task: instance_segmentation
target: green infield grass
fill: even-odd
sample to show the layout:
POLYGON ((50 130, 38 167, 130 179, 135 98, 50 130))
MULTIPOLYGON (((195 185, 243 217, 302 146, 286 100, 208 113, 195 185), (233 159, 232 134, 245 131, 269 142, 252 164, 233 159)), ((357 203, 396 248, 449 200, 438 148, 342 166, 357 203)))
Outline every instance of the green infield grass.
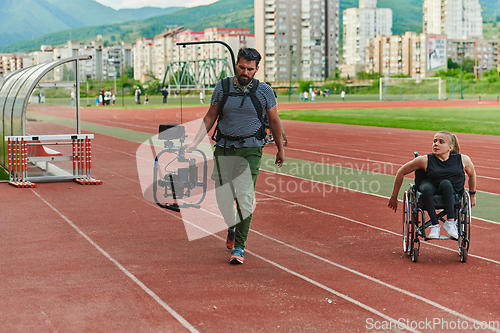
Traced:
POLYGON ((458 108, 403 108, 381 109, 338 109, 316 110, 280 110, 280 118, 284 120, 291 120, 358 125, 393 128, 413 129, 422 130, 432 130, 436 131, 445 129, 451 132, 493 135, 500 135, 500 108, 494 107, 470 107, 458 108))
POLYGON ((7 171, 2 167, 0 165, 0 181, 4 181, 9 180, 9 176, 7 171))

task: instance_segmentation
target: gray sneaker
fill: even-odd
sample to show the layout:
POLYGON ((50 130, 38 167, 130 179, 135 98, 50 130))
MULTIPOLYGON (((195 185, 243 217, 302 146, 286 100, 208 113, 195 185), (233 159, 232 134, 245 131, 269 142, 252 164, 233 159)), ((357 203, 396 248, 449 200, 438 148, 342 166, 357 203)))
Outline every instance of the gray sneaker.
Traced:
POLYGON ((440 237, 440 225, 438 224, 436 225, 432 225, 430 228, 430 232, 427 238, 435 239, 439 239, 440 237))
POLYGON ((458 239, 458 232, 457 223, 459 221, 446 221, 443 225, 443 227, 449 235, 453 238, 458 239))

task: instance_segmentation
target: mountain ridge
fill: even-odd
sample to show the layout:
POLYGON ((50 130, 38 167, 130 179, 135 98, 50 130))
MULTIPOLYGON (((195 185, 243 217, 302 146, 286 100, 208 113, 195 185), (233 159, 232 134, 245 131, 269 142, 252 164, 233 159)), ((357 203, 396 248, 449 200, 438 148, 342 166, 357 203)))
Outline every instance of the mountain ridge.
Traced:
MULTIPOLYGON (((113 18, 110 18, 108 24, 79 27, 37 36, 32 35, 31 39, 8 44, 3 42, 8 36, 4 32, 0 40, 0 52, 13 52, 34 51, 39 49, 40 45, 49 44, 54 46, 63 44, 71 38, 84 43, 94 39, 97 34, 103 35, 103 40, 108 43, 116 43, 124 40, 133 42, 138 37, 153 37, 168 27, 183 25, 188 29, 199 30, 209 27, 225 27, 250 28, 253 33, 253 0, 223 0, 207 5, 189 8, 175 7, 166 10, 173 10, 173 12, 162 14, 161 8, 147 7, 136 9, 125 9, 115 10, 97 3, 93 0, 0 0, 0 17, 12 17, 4 14, 6 3, 11 3, 14 8, 28 2, 33 3, 36 10, 42 11, 47 9, 40 9, 41 4, 48 4, 58 16, 63 16, 75 1, 86 5, 92 10, 101 8, 105 14, 120 12, 128 17, 134 16, 134 20, 118 22, 113 22, 113 18), (60 9, 56 6, 62 2, 66 3, 60 9), (159 13, 160 15, 150 16, 159 13)), ((389 8, 393 10, 393 34, 399 35, 407 31, 422 32, 422 12, 423 0, 378 0, 377 8, 389 8)), ((497 22, 500 14, 500 0, 480 0, 483 11, 483 20, 497 22)), ((358 6, 358 0, 340 0, 340 24, 339 31, 342 39, 342 13, 345 9, 358 6)), ((79 23, 78 19, 70 15, 59 20, 79 23)), ((28 20, 30 26, 35 30, 41 24, 36 20, 28 20)), ((9 7, 10 12, 16 11, 9 7)), ((80 13, 79 17, 86 16, 80 13)))
POLYGON ((0 0, 0 31, 2 31, 0 39, 0 46, 8 45, 20 41, 32 39, 45 34, 79 27, 117 23, 146 18, 155 15, 172 13, 185 7, 155 8, 143 8, 135 10, 116 10, 100 4, 93 0, 0 0))
POLYGON ((160 15, 141 20, 87 27, 81 27, 43 35, 31 40, 18 42, 0 47, 0 52, 10 53, 17 52, 27 52, 39 50, 41 45, 50 45, 55 46, 65 44, 70 38, 85 43, 92 41, 99 34, 103 36, 103 41, 109 44, 117 43, 123 40, 135 42, 138 37, 153 37, 167 28, 182 25, 189 29, 200 30, 209 27, 235 27, 250 28, 253 32, 253 0, 221 0, 208 5, 181 9, 169 14, 160 15))

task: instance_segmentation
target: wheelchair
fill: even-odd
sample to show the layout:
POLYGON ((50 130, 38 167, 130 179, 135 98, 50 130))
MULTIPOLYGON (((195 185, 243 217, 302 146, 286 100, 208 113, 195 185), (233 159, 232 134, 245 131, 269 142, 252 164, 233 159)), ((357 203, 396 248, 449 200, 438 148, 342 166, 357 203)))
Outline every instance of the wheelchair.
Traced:
MULTIPOLYGON (((458 239, 443 235, 438 239, 429 239, 426 234, 426 229, 432 225, 430 219, 426 221, 425 206, 423 203, 423 198, 422 193, 418 191, 420 184, 425 178, 425 170, 417 170, 415 173, 415 184, 411 184, 409 190, 404 192, 403 205, 403 249, 406 254, 410 256, 413 262, 417 262, 420 254, 420 247, 421 239, 426 241, 433 240, 452 240, 458 242, 458 253, 462 263, 467 261, 470 242, 471 212, 471 206, 469 193, 464 189, 463 194, 455 194, 454 203, 455 215, 458 220, 458 239)), ((434 195, 435 210, 442 210, 438 214, 438 221, 445 222, 444 200, 442 196, 438 195, 434 195)))

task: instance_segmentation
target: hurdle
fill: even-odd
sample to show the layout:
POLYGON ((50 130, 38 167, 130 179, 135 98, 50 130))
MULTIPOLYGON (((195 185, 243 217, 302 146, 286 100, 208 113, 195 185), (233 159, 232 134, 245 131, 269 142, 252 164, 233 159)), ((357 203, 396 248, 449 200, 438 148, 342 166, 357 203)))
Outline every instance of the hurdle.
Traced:
POLYGON ((8 162, 9 184, 19 188, 30 188, 37 187, 36 182, 53 181, 72 180, 83 185, 101 185, 102 181, 92 178, 91 171, 91 139, 93 139, 93 134, 69 134, 67 135, 50 135, 6 136, 5 140, 8 146, 8 162), (72 172, 65 172, 59 168, 55 167, 51 162, 60 162, 63 161, 68 161, 72 162, 72 172), (50 145, 71 145, 71 153, 66 155, 58 151, 47 147, 50 145), (43 170, 44 174, 36 176, 30 176, 28 165, 34 166, 38 170, 43 170), (44 167, 41 163, 45 163, 44 167))

